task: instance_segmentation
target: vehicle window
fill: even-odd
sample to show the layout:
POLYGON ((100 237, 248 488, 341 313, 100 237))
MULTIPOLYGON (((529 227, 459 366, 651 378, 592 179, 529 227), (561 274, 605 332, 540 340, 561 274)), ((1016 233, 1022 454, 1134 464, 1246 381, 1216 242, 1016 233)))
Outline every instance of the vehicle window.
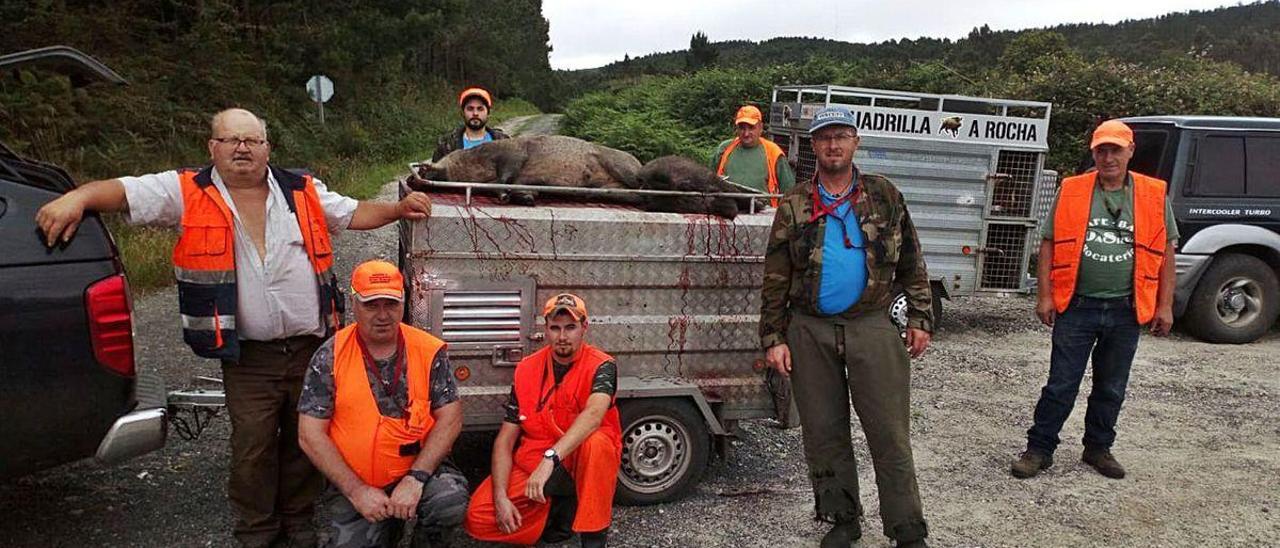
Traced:
POLYGON ((1129 170, 1153 177, 1161 178, 1160 168, 1162 164, 1169 132, 1163 131, 1141 131, 1135 131, 1135 152, 1129 164, 1129 170))
POLYGON ((1280 137, 1267 137, 1251 136, 1246 139, 1248 165, 1247 170, 1247 191, 1250 196, 1273 197, 1280 197, 1280 137))
POLYGON ((1206 196, 1239 196, 1245 194, 1245 155, 1244 138, 1240 136, 1219 136, 1207 136, 1200 144, 1195 170, 1194 194, 1206 196))

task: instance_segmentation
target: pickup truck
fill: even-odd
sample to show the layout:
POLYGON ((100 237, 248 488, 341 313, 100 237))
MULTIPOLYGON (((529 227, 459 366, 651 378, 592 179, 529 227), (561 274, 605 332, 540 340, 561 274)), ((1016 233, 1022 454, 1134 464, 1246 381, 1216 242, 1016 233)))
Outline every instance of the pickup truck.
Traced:
MULTIPOLYGON (((34 220, 37 209, 76 186, 67 172, 57 166, 21 156, 0 142, 0 309, 0 440, 0 479, 8 479, 90 456, 109 465, 159 448, 165 443, 166 427, 165 390, 159 378, 140 371, 135 361, 129 286, 119 253, 105 224, 95 215, 87 215, 72 242, 48 248, 34 220)), ((120 84, 125 80, 95 60, 70 48, 54 47, 0 56, 0 73, 39 64, 70 74, 73 83, 100 80, 120 84)))

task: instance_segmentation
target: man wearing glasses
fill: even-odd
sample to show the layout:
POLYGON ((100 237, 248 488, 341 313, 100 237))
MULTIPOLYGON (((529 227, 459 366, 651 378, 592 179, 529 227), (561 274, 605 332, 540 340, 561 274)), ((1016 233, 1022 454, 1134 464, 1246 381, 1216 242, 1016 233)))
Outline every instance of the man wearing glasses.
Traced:
POLYGON ((297 410, 303 377, 312 354, 340 325, 343 302, 334 276, 331 235, 342 229, 373 229, 402 218, 423 219, 430 213, 430 202, 424 194, 414 192, 398 203, 362 202, 331 192, 316 178, 270 166, 266 123, 248 110, 230 109, 213 116, 208 148, 213 165, 88 183, 43 206, 35 217, 50 247, 71 240, 85 211, 128 211, 129 223, 178 227, 181 233, 173 254, 184 340, 198 356, 221 360, 228 412, 232 423, 229 498, 237 519, 233 534, 242 546, 313 546, 317 540, 311 522, 314 502, 323 487, 323 479, 298 446, 297 410))
POLYGON ((866 435, 877 482, 884 533, 900 547, 926 547, 927 528, 918 491, 909 436, 909 358, 922 356, 929 343, 933 323, 929 280, 917 235, 901 193, 884 177, 859 172, 852 160, 859 143, 855 118, 845 106, 828 106, 814 115, 809 132, 818 167, 814 180, 799 184, 785 195, 776 211, 765 260, 760 330, 767 361, 777 372, 792 379, 818 519, 834 525, 821 541, 821 547, 847 547, 861 537, 859 486, 850 432, 850 397, 866 435), (910 304, 905 342, 888 318, 888 307, 895 282, 905 290, 910 304))

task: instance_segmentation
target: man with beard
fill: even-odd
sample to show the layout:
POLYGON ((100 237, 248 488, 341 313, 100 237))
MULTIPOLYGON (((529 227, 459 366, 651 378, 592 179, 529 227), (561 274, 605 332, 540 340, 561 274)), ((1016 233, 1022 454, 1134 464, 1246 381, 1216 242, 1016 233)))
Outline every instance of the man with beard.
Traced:
MULTIPOLYGON (((712 158, 712 166, 718 176, 726 176, 733 182, 773 194, 782 194, 795 185, 795 176, 781 147, 762 136, 763 129, 762 114, 756 106, 746 105, 739 109, 734 117, 735 138, 721 143, 712 158)), ((778 206, 775 198, 773 206, 778 206)))
POLYGON ((51 246, 71 239, 85 211, 128 211, 128 222, 180 228, 173 254, 183 338, 198 356, 221 360, 227 407, 231 421, 231 467, 227 493, 236 517, 234 536, 242 546, 315 546, 316 539, 312 524, 313 504, 323 487, 323 479, 298 446, 298 401, 309 360, 321 342, 339 327, 343 303, 334 273, 331 235, 343 229, 370 230, 402 218, 423 219, 431 212, 428 196, 414 191, 398 203, 359 201, 331 192, 316 178, 269 165, 270 148, 265 122, 245 109, 228 109, 213 116, 208 144, 211 166, 87 183, 42 207, 35 217, 51 246))
POLYGON ((499 129, 486 127, 493 104, 490 93, 480 87, 472 87, 464 90, 459 97, 459 103, 463 124, 439 139, 437 147, 431 162, 436 162, 454 150, 465 150, 493 140, 507 139, 509 137, 499 129))
POLYGON ((858 477, 850 433, 850 398, 865 432, 875 472, 884 533, 900 547, 925 547, 927 533, 910 445, 909 358, 922 356, 930 341, 932 317, 930 284, 917 235, 902 194, 883 176, 861 173, 852 162, 859 140, 854 116, 844 106, 829 106, 815 114, 809 132, 818 167, 814 180, 799 184, 782 198, 776 212, 766 251, 760 327, 767 363, 782 375, 791 377, 818 519, 834 525, 821 541, 823 548, 848 547, 862 535, 858 477), (888 306, 895 283, 908 293, 908 323, 905 342, 889 319, 888 306))
POLYGON ((475 539, 489 542, 522 545, 563 542, 578 533, 583 547, 605 547, 621 457, 621 432, 619 415, 613 400, 617 389, 617 367, 612 357, 584 341, 588 328, 586 304, 576 295, 564 293, 551 297, 543 308, 547 346, 521 361, 516 368, 504 420, 493 446, 491 474, 473 494, 464 526, 475 539))

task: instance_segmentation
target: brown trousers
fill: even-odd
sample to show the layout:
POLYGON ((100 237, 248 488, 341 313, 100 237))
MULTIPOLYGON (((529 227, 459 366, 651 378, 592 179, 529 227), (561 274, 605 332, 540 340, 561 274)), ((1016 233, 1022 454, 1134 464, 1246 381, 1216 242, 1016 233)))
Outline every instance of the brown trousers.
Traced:
POLYGON ((280 539, 294 547, 314 547, 317 541, 312 521, 314 505, 324 486, 324 479, 298 445, 298 404, 304 376, 312 356, 323 340, 314 336, 300 336, 273 341, 241 341, 240 362, 224 361, 222 365, 226 402, 232 425, 230 474, 228 482, 228 494, 236 519, 233 534, 240 545, 248 547, 266 547, 280 539))
POLYGON ((860 518, 861 514, 857 468, 852 445, 850 399, 866 435, 878 489, 884 534, 903 543, 927 536, 910 443, 910 361, 900 337, 885 312, 875 311, 850 319, 813 317, 793 312, 786 337, 793 363, 791 377, 802 429, 802 438, 813 490, 818 519, 836 523, 860 518))

